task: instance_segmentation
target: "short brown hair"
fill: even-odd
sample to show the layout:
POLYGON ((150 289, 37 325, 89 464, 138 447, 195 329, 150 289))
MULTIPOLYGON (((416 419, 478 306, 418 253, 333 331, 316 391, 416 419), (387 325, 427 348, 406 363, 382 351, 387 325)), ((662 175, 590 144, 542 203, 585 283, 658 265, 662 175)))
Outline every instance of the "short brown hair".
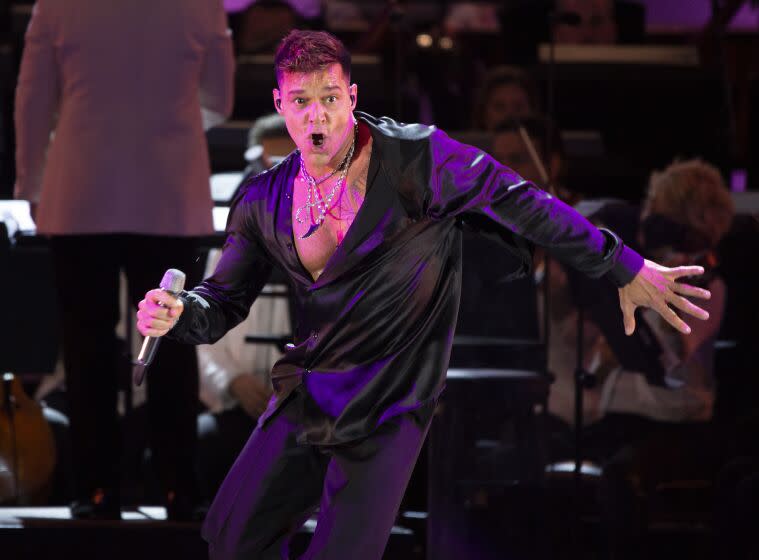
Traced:
POLYGON ((493 92, 500 86, 515 85, 523 90, 530 104, 530 111, 537 113, 539 104, 537 88, 531 76, 523 69, 515 66, 501 65, 490 69, 484 76, 475 96, 472 120, 473 127, 477 129, 487 129, 485 121, 485 109, 493 92))
POLYGON ((734 203, 720 172, 714 166, 697 159, 673 163, 662 171, 653 173, 650 179, 645 204, 648 213, 662 215, 677 223, 691 227, 703 236, 714 247, 730 227, 734 213, 734 203))
POLYGON ((278 47, 274 59, 277 82, 280 83, 283 73, 288 72, 308 73, 321 70, 334 63, 339 63, 346 78, 350 82, 351 58, 350 54, 340 40, 330 33, 322 31, 293 30, 283 38, 278 47))

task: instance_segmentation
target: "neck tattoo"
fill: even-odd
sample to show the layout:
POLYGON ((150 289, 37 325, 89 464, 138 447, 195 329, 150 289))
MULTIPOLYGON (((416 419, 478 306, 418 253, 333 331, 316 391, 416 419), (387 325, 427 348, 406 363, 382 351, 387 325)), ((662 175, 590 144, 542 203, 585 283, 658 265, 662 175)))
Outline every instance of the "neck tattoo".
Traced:
POLYGON ((311 176, 306 169, 302 154, 300 156, 300 174, 307 187, 306 203, 297 209, 295 217, 298 223, 303 224, 307 222, 301 215, 304 210, 312 214, 310 227, 306 233, 302 235, 300 239, 308 238, 317 231, 324 222, 327 214, 333 207, 336 194, 341 190, 345 183, 347 175, 354 152, 358 133, 358 123, 354 127, 354 135, 348 152, 337 168, 330 173, 318 179, 311 176), (323 196, 318 186, 339 172, 338 179, 326 196, 323 196), (316 217, 311 212, 312 208, 316 208, 316 217))

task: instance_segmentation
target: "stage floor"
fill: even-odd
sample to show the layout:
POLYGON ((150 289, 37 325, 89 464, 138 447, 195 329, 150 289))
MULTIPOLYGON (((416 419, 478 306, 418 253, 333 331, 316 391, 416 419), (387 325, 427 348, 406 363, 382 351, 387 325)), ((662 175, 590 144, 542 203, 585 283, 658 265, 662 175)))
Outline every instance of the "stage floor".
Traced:
MULTIPOLYGON (((0 508, 0 528, 4 529, 13 528, 21 528, 32 525, 43 525, 64 522, 68 525, 75 525, 80 524, 89 525, 93 523, 119 525, 124 522, 166 522, 166 508, 159 506, 142 506, 132 510, 122 508, 121 521, 107 521, 97 522, 76 520, 71 518, 70 508, 66 507, 51 507, 8 507, 0 508)), ((192 523, 188 525, 197 525, 192 523)))
MULTIPOLYGON (((93 521, 72 519, 69 507, 0 507, 0 558, 11 560, 149 560, 175 557, 184 560, 207 559, 207 546, 200 536, 200 523, 167 521, 165 508, 158 506, 142 506, 132 509, 122 508, 121 521, 93 521)), ((392 532, 384 558, 395 560, 420 560, 424 558, 424 546, 420 541, 421 535, 406 527, 396 526, 392 532)), ((294 555, 304 552, 317 521, 310 519, 295 537, 291 547, 294 555)), ((412 513, 408 521, 425 522, 412 513)))

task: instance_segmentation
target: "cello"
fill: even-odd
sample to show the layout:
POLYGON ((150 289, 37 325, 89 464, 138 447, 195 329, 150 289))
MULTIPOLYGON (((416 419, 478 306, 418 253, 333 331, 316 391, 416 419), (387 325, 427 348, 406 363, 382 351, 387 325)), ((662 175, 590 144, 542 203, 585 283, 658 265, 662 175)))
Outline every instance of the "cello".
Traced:
POLYGON ((44 503, 49 494, 56 461, 56 452, 52 431, 43 415, 41 406, 26 394, 18 377, 11 373, 3 373, 0 382, 0 505, 35 505, 44 503))

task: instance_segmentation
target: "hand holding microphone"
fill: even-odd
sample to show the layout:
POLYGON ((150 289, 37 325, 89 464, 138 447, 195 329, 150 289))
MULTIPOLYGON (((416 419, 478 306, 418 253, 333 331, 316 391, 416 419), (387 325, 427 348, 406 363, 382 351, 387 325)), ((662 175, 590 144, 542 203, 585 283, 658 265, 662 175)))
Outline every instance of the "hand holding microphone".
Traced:
POLYGON ((174 325, 183 311, 183 304, 177 297, 184 287, 186 277, 184 273, 176 269, 168 269, 164 275, 159 288, 148 292, 143 300, 139 302, 137 316, 137 329, 145 338, 139 356, 133 363, 133 380, 137 386, 142 383, 147 368, 153 360, 161 337, 165 335, 174 325))

